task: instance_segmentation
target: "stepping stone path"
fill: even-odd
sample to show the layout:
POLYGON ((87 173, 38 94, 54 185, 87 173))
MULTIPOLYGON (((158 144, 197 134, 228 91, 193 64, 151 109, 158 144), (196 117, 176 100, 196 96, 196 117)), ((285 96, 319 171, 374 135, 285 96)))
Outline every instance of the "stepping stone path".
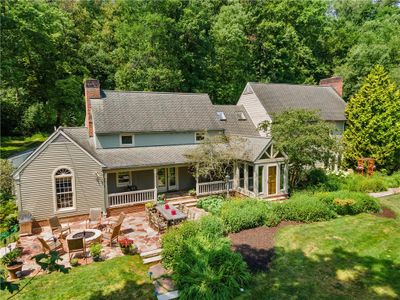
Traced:
POLYGON ((157 263, 159 264, 154 265, 149 268, 149 275, 150 273, 153 280, 153 284, 155 288, 155 293, 158 300, 165 300, 174 299, 178 298, 179 294, 177 290, 175 289, 175 285, 173 281, 170 277, 171 272, 169 272, 163 267, 161 263, 157 263))

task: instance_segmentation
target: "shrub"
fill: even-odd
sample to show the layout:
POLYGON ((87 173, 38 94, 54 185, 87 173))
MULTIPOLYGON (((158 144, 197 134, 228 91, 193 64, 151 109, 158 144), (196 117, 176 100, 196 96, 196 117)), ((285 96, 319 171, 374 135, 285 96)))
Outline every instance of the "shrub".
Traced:
POLYGON ((395 188, 400 187, 400 171, 394 173, 390 176, 388 176, 384 177, 384 179, 388 188, 395 188))
POLYGON ((72 258, 70 261, 71 266, 75 267, 79 266, 79 260, 76 258, 72 258))
POLYGON ((99 243, 95 243, 90 246, 90 253, 94 261, 100 261, 101 257, 102 245, 99 243))
POLYGON ((14 169, 12 165, 8 160, 4 159, 0 159, 0 193, 6 195, 10 195, 12 194, 13 184, 12 173, 14 169))
POLYGON ((277 215, 280 219, 289 221, 312 222, 329 220, 336 217, 336 213, 325 203, 323 201, 319 201, 316 197, 308 194, 296 194, 290 199, 282 203, 277 204, 273 206, 273 210, 277 215))
POLYGON ((344 189, 349 191, 358 192, 376 192, 383 191, 387 190, 387 185, 385 181, 384 177, 378 174, 375 175, 370 177, 362 176, 357 174, 353 174, 353 175, 347 177, 345 182, 344 189))
POLYGON ((378 212, 380 209, 379 203, 372 197, 366 194, 360 192, 340 191, 336 191, 338 192, 316 194, 315 196, 321 201, 327 205, 339 215, 352 215, 364 212, 378 212))
POLYGON ((202 198, 198 200, 197 205, 197 207, 201 208, 205 210, 214 214, 218 214, 220 211, 222 205, 225 200, 226 199, 222 196, 211 196, 203 198, 202 198))
POLYGON ((172 276, 180 292, 180 299, 230 299, 234 297, 239 293, 239 289, 249 282, 250 278, 246 263, 244 262, 239 254, 232 252, 230 241, 223 236, 223 224, 220 218, 213 216, 206 216, 197 221, 185 222, 181 224, 181 226, 170 229, 162 236, 162 249, 163 263, 167 268, 171 268, 173 272, 172 276))
POLYGON ((6 196, 2 193, 0 196, 0 232, 11 231, 14 226, 18 225, 18 211, 15 199, 14 197, 10 197, 6 196))
POLYGON ((226 202, 222 205, 220 215, 225 225, 225 229, 229 232, 237 232, 245 229, 257 227, 266 224, 270 226, 273 226, 279 223, 278 219, 272 215, 272 209, 270 204, 264 201, 253 199, 240 199, 226 202))
POLYGON ((14 265, 18 263, 18 259, 21 257, 22 251, 18 248, 16 248, 8 252, 1 257, 1 263, 6 266, 10 266, 14 265))

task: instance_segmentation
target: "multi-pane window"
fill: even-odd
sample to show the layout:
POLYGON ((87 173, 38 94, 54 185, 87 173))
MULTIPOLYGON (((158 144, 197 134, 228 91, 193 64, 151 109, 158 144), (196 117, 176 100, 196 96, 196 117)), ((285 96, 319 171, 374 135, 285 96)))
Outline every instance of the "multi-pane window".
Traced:
POLYGON ((196 142, 202 142, 205 138, 205 133, 203 132, 196 132, 195 134, 195 138, 196 142))
POLYGON ((55 184, 55 188, 56 204, 57 210, 65 209, 74 207, 74 202, 73 179, 73 175, 70 169, 64 168, 60 168, 62 169, 57 170, 54 176, 55 184))
POLYGON ((121 135, 121 145, 130 146, 128 145, 133 145, 133 136, 131 135, 121 135))
POLYGON ((128 186, 130 183, 130 173, 128 172, 119 172, 117 175, 117 186, 121 187, 125 186, 128 186))

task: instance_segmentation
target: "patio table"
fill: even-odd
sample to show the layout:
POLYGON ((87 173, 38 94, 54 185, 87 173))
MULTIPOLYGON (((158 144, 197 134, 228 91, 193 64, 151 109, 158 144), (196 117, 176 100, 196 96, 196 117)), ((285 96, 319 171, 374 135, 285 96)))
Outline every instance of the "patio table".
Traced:
POLYGON ((167 204, 169 205, 169 209, 167 209, 165 208, 165 204, 158 204, 160 205, 156 205, 156 210, 164 217, 168 224, 168 226, 175 224, 186 219, 187 219, 187 215, 181 211, 177 209, 174 205, 171 204, 167 204), (176 212, 175 216, 174 214, 173 216, 171 212, 173 210, 177 211, 176 212))

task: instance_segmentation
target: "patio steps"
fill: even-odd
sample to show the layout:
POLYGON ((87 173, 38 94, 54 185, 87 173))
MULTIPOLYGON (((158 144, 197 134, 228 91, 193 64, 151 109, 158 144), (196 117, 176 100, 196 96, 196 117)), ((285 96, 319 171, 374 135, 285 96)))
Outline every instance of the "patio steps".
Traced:
POLYGON ((162 256, 161 255, 162 249, 160 248, 157 249, 144 252, 143 251, 140 255, 143 260, 143 263, 146 264, 152 263, 154 262, 158 262, 162 260, 162 256))
POLYGON ((191 196, 183 196, 185 197, 181 197, 170 199, 169 198, 168 203, 175 205, 183 204, 184 205, 188 207, 191 207, 196 206, 197 202, 197 199, 191 196))

